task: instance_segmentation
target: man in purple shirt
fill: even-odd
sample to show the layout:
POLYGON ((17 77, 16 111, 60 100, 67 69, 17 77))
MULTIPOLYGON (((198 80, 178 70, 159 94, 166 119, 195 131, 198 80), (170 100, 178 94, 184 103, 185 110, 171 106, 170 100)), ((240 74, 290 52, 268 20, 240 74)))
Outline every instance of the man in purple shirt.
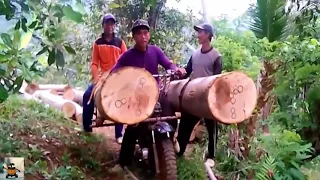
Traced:
MULTIPOLYGON (((184 68, 179 68, 174 64, 170 61, 160 48, 156 46, 148 44, 150 37, 149 29, 150 29, 148 22, 144 20, 140 19, 135 21, 131 30, 135 43, 134 47, 128 50, 120 56, 116 64, 111 71, 126 66, 132 66, 137 67, 144 68, 152 74, 158 74, 158 66, 159 64, 167 70, 171 69, 177 72, 183 76, 187 73, 184 68)), ((139 128, 132 126, 127 126, 123 139, 123 141, 120 152, 119 163, 122 167, 126 166, 131 165, 132 159, 134 155, 135 144, 139 134, 139 128)))

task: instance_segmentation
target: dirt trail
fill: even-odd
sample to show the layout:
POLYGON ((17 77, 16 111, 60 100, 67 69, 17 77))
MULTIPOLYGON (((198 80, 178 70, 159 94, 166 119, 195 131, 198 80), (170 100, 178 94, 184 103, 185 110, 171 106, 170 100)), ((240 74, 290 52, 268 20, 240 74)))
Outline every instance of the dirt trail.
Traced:
MULTIPOLYGON (((104 137, 105 135, 107 145, 109 150, 112 152, 113 152, 118 155, 118 154, 120 150, 120 145, 116 142, 115 135, 115 130, 114 126, 109 126, 111 127, 104 127, 94 128, 93 131, 94 133, 103 135, 104 137)), ((125 128, 124 126, 123 131, 124 133, 125 128)))

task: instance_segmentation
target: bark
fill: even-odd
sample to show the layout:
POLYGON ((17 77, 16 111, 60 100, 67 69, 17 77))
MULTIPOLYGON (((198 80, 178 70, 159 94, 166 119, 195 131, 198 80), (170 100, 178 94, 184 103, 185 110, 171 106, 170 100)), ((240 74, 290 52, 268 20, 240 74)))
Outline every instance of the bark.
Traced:
POLYGON ((63 93, 63 98, 71 101, 74 101, 76 95, 75 94, 75 93, 72 88, 70 88, 66 89, 63 93))
POLYGON ((83 104, 83 96, 85 92, 85 91, 74 89, 73 90, 75 94, 75 96, 73 100, 75 101, 73 102, 75 102, 82 106, 83 104))
POLYGON ((40 91, 41 90, 55 90, 59 92, 63 92, 67 89, 71 87, 70 86, 66 84, 39 84, 38 86, 40 91))
POLYGON ((182 110, 196 116, 211 119, 216 119, 222 123, 231 124, 241 122, 250 117, 255 107, 257 98, 256 88, 254 82, 245 74, 241 72, 233 72, 212 76, 193 79, 186 85, 188 79, 170 82, 167 95, 166 97, 173 106, 174 110, 178 111, 182 110), (179 96, 182 95, 181 102, 181 107, 180 105, 179 96), (186 88, 182 91, 183 86, 186 88))
POLYGON ((75 108, 74 102, 63 99, 62 97, 57 95, 51 94, 49 90, 37 90, 33 95, 34 97, 39 99, 44 103, 59 110, 63 111, 64 114, 66 118, 72 118, 74 115, 76 111, 76 106, 75 108))
MULTIPOLYGON (((246 124, 242 124, 242 126, 245 126, 244 131, 246 135, 244 138, 244 155, 245 157, 249 157, 251 149, 250 149, 249 145, 255 133, 256 126, 259 119, 260 118, 267 119, 268 115, 272 112, 273 108, 273 105, 275 98, 270 95, 271 91, 274 87, 274 78, 270 77, 275 73, 275 70, 274 65, 270 62, 266 60, 264 60, 264 68, 260 73, 260 78, 258 87, 258 99, 256 108, 254 113, 253 114, 249 119, 248 123, 246 124), (261 114, 261 116, 258 115, 261 114)), ((264 135, 269 133, 269 129, 267 124, 266 124, 261 127, 263 131, 264 135)), ((254 170, 251 170, 248 175, 247 179, 251 180, 252 179, 254 178, 254 170)), ((256 152, 257 153, 260 151, 256 152)))
POLYGON ((157 24, 157 20, 159 19, 159 16, 163 7, 165 6, 166 0, 157 0, 157 2, 155 6, 151 6, 150 11, 149 9, 148 22, 151 29, 155 29, 157 24))

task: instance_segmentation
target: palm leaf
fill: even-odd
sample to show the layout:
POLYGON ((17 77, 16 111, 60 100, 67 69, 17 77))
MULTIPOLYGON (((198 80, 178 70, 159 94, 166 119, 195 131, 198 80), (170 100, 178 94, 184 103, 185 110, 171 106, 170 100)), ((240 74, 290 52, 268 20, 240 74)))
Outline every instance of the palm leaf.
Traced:
POLYGON ((250 15, 252 19, 251 23, 249 23, 249 27, 255 34, 258 38, 262 38, 266 37, 270 42, 284 38, 287 24, 287 17, 285 13, 285 5, 286 1, 284 0, 257 0, 257 2, 256 6, 251 9, 250 15))

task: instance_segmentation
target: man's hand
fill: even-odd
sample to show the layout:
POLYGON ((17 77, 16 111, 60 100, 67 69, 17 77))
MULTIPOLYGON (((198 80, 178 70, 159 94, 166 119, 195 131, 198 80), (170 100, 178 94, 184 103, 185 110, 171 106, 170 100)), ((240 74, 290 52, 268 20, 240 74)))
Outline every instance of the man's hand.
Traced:
POLYGON ((179 76, 183 76, 182 77, 186 75, 187 72, 186 71, 184 68, 178 68, 177 67, 176 72, 179 76))

